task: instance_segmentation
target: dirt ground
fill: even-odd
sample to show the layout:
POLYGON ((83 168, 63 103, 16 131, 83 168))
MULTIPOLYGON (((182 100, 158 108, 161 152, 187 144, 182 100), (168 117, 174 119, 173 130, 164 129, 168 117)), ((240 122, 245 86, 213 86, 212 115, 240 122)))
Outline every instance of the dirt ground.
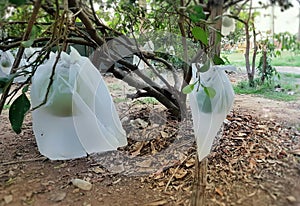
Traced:
MULTIPOLYGON (((39 154, 32 130, 31 116, 27 117, 21 134, 17 135, 10 129, 7 110, 0 118, 0 206, 13 205, 35 205, 39 206, 48 205, 63 206, 70 205, 91 206, 106 205, 146 205, 150 206, 167 205, 190 205, 197 165, 195 145, 190 121, 180 123, 166 119, 163 108, 152 104, 134 104, 126 102, 117 103, 118 110, 124 127, 127 133, 129 145, 117 151, 100 155, 96 154, 85 158, 65 161, 50 161, 39 154), (72 184, 73 179, 81 179, 91 183, 92 187, 85 190, 79 188, 72 184)), ((229 114, 225 124, 221 139, 217 142, 208 158, 207 179, 204 196, 206 205, 300 205, 300 133, 299 129, 300 119, 300 101, 291 102, 287 103, 269 100, 253 96, 237 95, 233 111, 229 114)), ((109 77, 105 79, 111 88, 118 84, 109 77)), ((114 96, 120 98, 125 94, 121 85, 122 92, 114 96)))

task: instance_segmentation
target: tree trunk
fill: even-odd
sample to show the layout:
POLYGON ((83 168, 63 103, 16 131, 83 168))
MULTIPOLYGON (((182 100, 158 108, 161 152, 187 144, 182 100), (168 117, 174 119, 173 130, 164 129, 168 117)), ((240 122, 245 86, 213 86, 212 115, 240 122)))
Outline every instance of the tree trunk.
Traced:
POLYGON ((210 14, 210 19, 213 21, 215 21, 214 27, 217 31, 211 31, 210 36, 210 43, 209 43, 212 49, 212 57, 215 55, 220 56, 221 44, 221 43, 217 41, 218 37, 218 31, 221 32, 222 24, 222 20, 221 15, 222 17, 223 12, 223 8, 224 0, 210 0, 208 3, 209 9, 211 13, 210 14), (216 17, 220 17, 216 21, 215 19, 216 17))
POLYGON ((245 25, 245 34, 246 42, 245 55, 244 53, 245 58, 246 68, 249 84, 250 87, 253 87, 254 85, 254 73, 252 71, 250 63, 250 41, 249 26, 247 22, 245 25))
MULTIPOLYGON (((245 32, 246 44, 245 55, 244 53, 245 58, 246 68, 248 77, 249 85, 250 87, 254 87, 254 83, 255 67, 255 62, 256 54, 254 53, 252 64, 252 66, 251 68, 250 61, 250 31, 249 31, 250 29, 249 24, 250 26, 250 21, 252 17, 252 1, 250 1, 250 6, 249 10, 248 17, 247 21, 243 22, 245 26, 245 32)), ((255 35, 255 30, 254 32, 254 37, 255 35)), ((256 44, 256 42, 253 43, 256 44)))
POLYGON ((197 158, 196 162, 197 160, 195 169, 196 168, 194 180, 193 185, 193 192, 191 196, 191 206, 200 206, 205 205, 206 194, 205 193, 206 188, 207 184, 207 173, 208 159, 206 158, 204 158, 200 163, 197 158))
POLYGON ((298 19, 299 23, 298 28, 298 41, 300 41, 300 9, 299 7, 298 19))
POLYGON ((263 52, 262 61, 263 59, 262 70, 261 83, 263 84, 265 80, 267 68, 267 52, 265 49, 263 52))

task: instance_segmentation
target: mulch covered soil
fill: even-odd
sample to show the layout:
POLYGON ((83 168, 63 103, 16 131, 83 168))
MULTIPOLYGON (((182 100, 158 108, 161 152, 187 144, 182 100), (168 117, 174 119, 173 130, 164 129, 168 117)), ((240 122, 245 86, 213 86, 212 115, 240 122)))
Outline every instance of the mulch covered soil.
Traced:
MULTIPOLYGON (((151 108, 139 105, 128 110, 122 122, 127 133, 129 145, 117 151, 100 154, 95 154, 85 158, 66 161, 51 161, 40 156, 34 139, 30 117, 28 117, 21 135, 14 134, 8 125, 7 112, 0 120, 0 206, 9 205, 147 205, 190 205, 193 190, 195 182, 196 166, 196 150, 191 121, 179 122, 168 119, 161 108, 151 108), (83 190, 70 183, 75 178, 84 180, 92 184, 92 188, 83 190)), ((216 142, 207 160, 207 169, 205 191, 203 196, 206 205, 300 205, 300 132, 292 128, 287 128, 274 121, 259 120, 246 113, 235 110, 228 117, 224 124, 224 130, 220 139, 216 142)))

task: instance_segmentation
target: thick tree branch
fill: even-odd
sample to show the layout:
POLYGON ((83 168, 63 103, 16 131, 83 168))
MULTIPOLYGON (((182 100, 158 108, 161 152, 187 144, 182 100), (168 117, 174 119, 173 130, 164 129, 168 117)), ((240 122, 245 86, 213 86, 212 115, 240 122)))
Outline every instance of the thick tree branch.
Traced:
POLYGON ((75 15, 76 13, 78 17, 82 22, 85 25, 87 33, 91 36, 92 39, 96 42, 99 47, 105 43, 105 40, 100 37, 97 32, 95 28, 87 15, 80 9, 79 10, 78 4, 76 0, 70 0, 68 1, 70 9, 75 15))
POLYGON ((158 90, 148 84, 146 84, 141 81, 137 79, 130 73, 125 72, 120 69, 116 67, 112 70, 112 71, 115 76, 120 79, 124 81, 129 85, 134 87, 138 89, 145 90, 148 94, 150 96, 154 97, 168 109, 169 109, 172 114, 178 117, 180 116, 180 108, 176 105, 168 98, 161 92, 157 91, 158 90))

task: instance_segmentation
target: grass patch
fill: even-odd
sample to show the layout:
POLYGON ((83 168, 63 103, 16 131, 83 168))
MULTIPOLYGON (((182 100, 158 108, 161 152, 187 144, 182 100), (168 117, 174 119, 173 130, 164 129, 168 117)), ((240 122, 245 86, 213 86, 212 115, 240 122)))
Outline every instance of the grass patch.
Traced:
POLYGON ((10 105, 5 104, 3 107, 4 111, 5 110, 10 108, 10 105))
POLYGON ((125 102, 129 99, 125 98, 114 98, 114 103, 118 103, 125 102))
POLYGON ((245 61, 244 54, 240 52, 227 53, 223 53, 222 51, 221 56, 224 59, 228 59, 228 61, 229 61, 231 65, 240 66, 245 66, 245 61))
POLYGON ((291 52, 285 51, 283 52, 282 52, 280 56, 277 57, 272 59, 272 65, 275 66, 290 66, 299 67, 300 65, 300 54, 298 54, 291 52))
POLYGON ((140 98, 136 101, 142 104, 150 104, 155 105, 159 104, 159 101, 152 97, 142 97, 144 98, 140 98))
POLYGON ((288 73, 281 73, 281 77, 282 76, 285 78, 289 78, 300 79, 300 74, 288 73))
POLYGON ((280 76, 281 78, 277 80, 272 84, 257 85, 254 87, 249 87, 248 82, 249 81, 242 81, 235 85, 234 88, 235 93, 240 94, 251 94, 259 96, 270 99, 282 101, 292 101, 300 99, 300 75, 298 74, 292 74, 282 73, 280 76), (280 91, 276 91, 275 87, 281 86, 280 87, 280 91), (292 92, 295 94, 291 95, 291 93, 292 92))
POLYGON ((121 90, 122 88, 123 87, 119 84, 110 84, 112 85, 108 85, 108 87, 109 89, 114 91, 117 90, 121 90))
MULTIPOLYGON (((271 61, 272 66, 287 66, 300 67, 300 54, 287 51, 282 51, 280 56, 275 57, 277 58, 272 58, 272 63, 271 61)), ((229 60, 230 64, 237 66, 245 66, 245 58, 243 53, 241 52, 236 52, 228 53, 222 52, 221 55, 221 57, 225 57, 229 60)), ((260 55, 261 54, 258 54, 256 60, 256 66, 258 66, 260 55)), ((250 54, 250 61, 252 61, 252 51, 250 54)))

